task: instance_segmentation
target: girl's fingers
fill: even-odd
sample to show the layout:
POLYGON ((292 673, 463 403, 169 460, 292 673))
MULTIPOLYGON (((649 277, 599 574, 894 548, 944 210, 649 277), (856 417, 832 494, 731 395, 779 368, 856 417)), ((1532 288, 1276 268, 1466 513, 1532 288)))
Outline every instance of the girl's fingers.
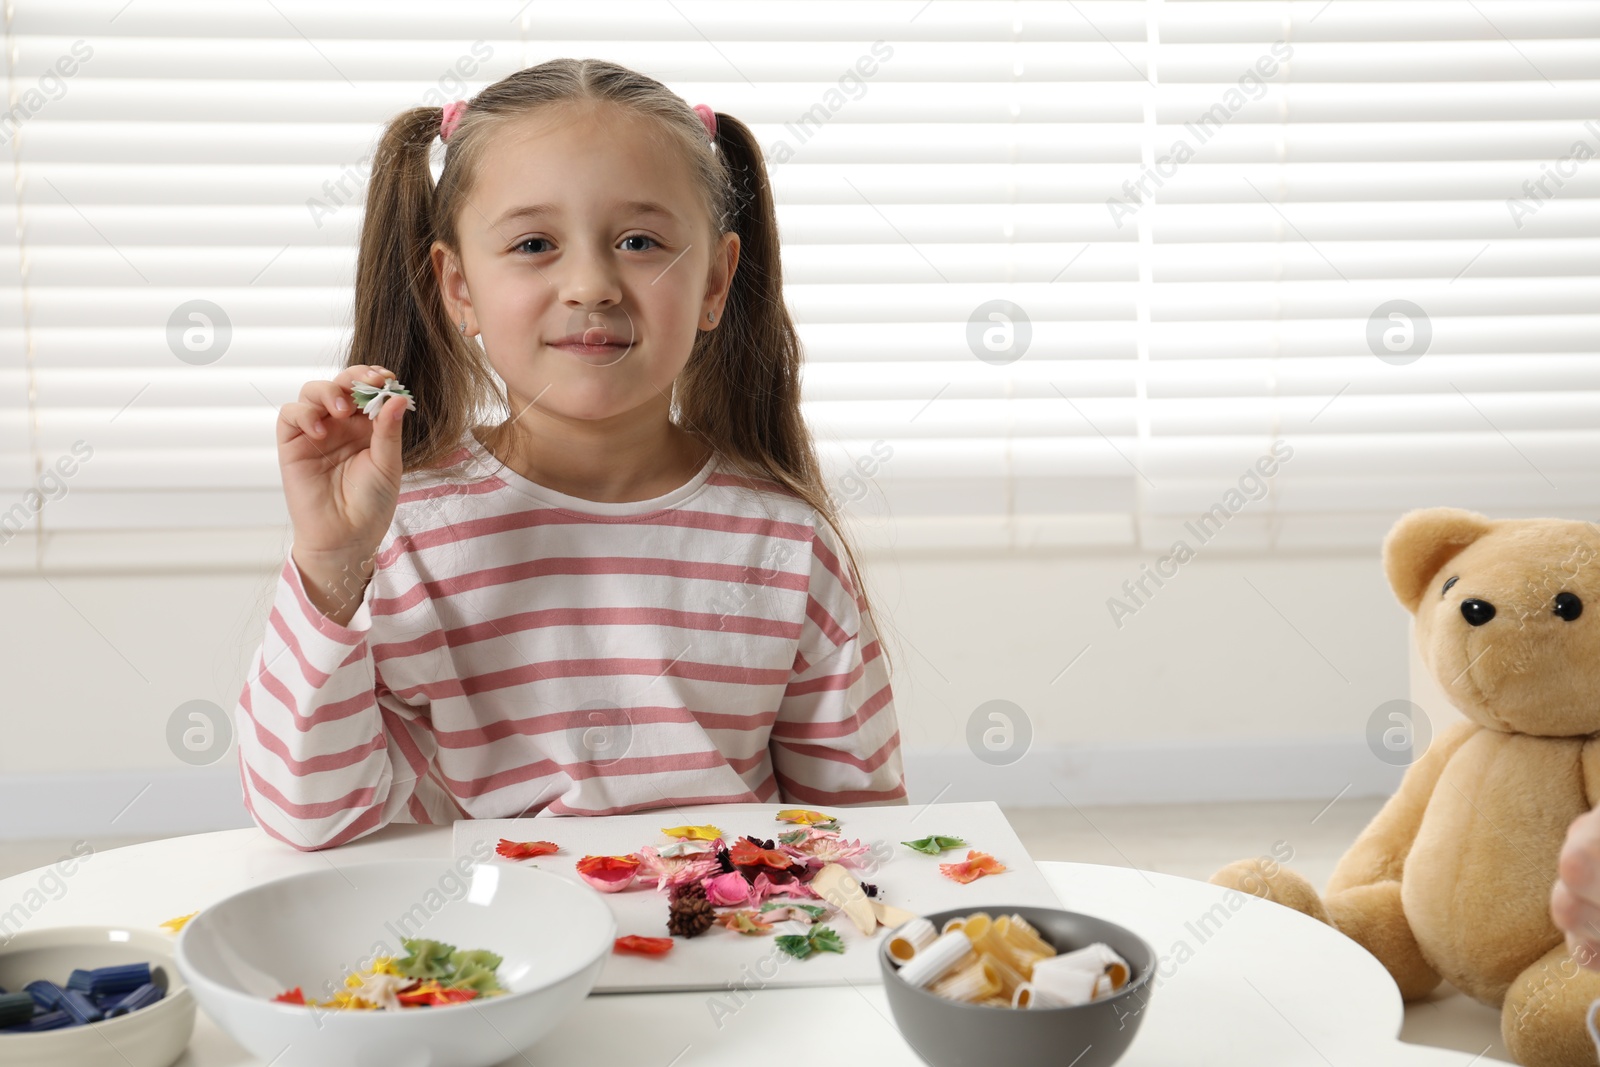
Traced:
MULTIPOLYGON (((298 401, 283 405, 280 409, 278 440, 286 444, 297 431, 315 442, 327 440, 335 428, 333 420, 366 415, 354 402, 350 390, 355 382, 364 382, 377 386, 396 376, 385 368, 373 366, 344 367, 332 380, 315 380, 303 384, 298 401)), ((399 464, 399 432, 397 423, 387 428, 393 438, 385 458, 398 472, 399 464)), ((375 423, 372 428, 375 435, 379 431, 379 426, 375 423)), ((384 409, 395 406, 385 403, 384 409)), ((342 432, 340 440, 347 439, 342 432)))
POLYGON ((351 386, 357 382, 363 382, 380 387, 384 381, 397 376, 383 368, 359 366, 341 369, 331 380, 314 380, 304 384, 299 397, 300 401, 311 401, 320 396, 325 399, 328 410, 333 410, 332 404, 335 397, 341 393, 347 397, 351 386))
POLYGON ((331 417, 321 401, 287 403, 280 410, 279 431, 279 442, 287 441, 294 434, 286 431, 286 427, 296 430, 315 441, 327 440, 332 430, 331 417))
POLYGON ((370 448, 372 463, 391 480, 398 482, 403 471, 401 432, 401 423, 407 406, 397 399, 385 400, 374 421, 370 448))
POLYGON ((284 426, 315 439, 323 438, 326 433, 326 424, 322 420, 322 412, 308 403, 297 402, 284 405, 280 410, 280 440, 288 439, 282 432, 284 426), (322 423, 320 431, 318 427, 318 423, 322 423))
POLYGON ((347 390, 355 381, 362 381, 377 385, 381 385, 384 380, 397 377, 393 372, 380 366, 358 365, 342 369, 332 381, 347 390))
POLYGON ((351 386, 357 382, 364 382, 379 386, 386 380, 395 376, 379 368, 358 367, 344 369, 333 380, 315 380, 303 384, 299 398, 300 402, 319 408, 320 412, 339 417, 347 416, 358 410, 355 405, 350 394, 351 386))
POLYGON ((352 400, 348 386, 341 385, 338 381, 326 380, 306 383, 302 390, 300 399, 322 412, 339 418, 349 415, 358 410, 352 400))

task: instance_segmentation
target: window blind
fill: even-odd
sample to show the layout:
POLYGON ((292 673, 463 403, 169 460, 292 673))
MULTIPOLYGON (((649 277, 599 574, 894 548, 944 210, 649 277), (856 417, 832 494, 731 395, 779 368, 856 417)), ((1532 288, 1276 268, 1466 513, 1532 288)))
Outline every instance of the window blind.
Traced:
POLYGON ((601 56, 636 68, 751 125, 765 145, 778 203, 787 294, 807 351, 804 402, 837 500, 899 547, 1164 549, 1196 529, 1235 549, 1370 548, 1402 509, 1447 503, 1496 513, 1600 517, 1600 278, 1600 9, 1556 0, 1226 2, 1159 0, 626 2, 10 0, 4 4, 7 89, 0 162, 12 175, 0 295, 0 568, 25 569, 97 557, 119 565, 286 524, 272 431, 277 409, 308 379, 333 374, 348 339, 355 247, 368 161, 383 121, 406 106, 462 98, 511 71, 558 55, 601 56))

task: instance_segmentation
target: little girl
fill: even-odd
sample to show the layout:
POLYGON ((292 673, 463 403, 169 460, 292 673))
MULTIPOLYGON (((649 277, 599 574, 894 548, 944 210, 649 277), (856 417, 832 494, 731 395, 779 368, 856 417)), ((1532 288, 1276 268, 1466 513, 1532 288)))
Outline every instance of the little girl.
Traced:
POLYGON ((654 79, 605 61, 557 59, 512 74, 465 103, 410 109, 390 123, 375 154, 358 256, 352 352, 335 379, 308 382, 276 423, 280 464, 293 535, 264 638, 235 710, 245 804, 265 832, 303 851, 341 845, 393 822, 443 823, 462 818, 605 814, 721 802, 784 802, 819 807, 907 802, 885 654, 799 408, 800 343, 783 301, 775 210, 760 147, 744 123, 685 102, 654 79), (375 419, 351 405, 351 385, 393 379, 413 397, 384 397, 375 419), (447 144, 437 186, 429 168, 434 136, 447 144))

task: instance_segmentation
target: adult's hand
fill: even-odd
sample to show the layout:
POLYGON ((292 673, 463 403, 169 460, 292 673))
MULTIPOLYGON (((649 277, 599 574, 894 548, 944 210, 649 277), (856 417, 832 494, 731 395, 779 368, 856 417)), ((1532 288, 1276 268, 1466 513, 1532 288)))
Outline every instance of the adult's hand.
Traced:
POLYGON ((1571 823, 1558 861, 1558 878, 1551 893, 1551 914, 1558 928, 1563 931, 1574 960, 1586 969, 1600 971, 1600 808, 1580 816, 1571 823))

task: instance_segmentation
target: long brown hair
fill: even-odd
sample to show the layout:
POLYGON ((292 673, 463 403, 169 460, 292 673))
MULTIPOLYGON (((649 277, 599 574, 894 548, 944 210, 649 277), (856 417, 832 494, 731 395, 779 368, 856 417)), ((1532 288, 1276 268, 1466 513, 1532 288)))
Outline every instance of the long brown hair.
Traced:
MULTIPOLYGON (((410 389, 417 407, 401 423, 404 469, 444 467, 468 431, 499 414, 499 423, 483 427, 482 443, 501 456, 516 430, 508 399, 479 344, 462 336, 450 320, 430 259, 434 241, 460 252, 455 220, 474 187, 474 176, 500 125, 549 105, 578 106, 602 104, 656 120, 664 151, 676 151, 687 161, 715 233, 737 232, 741 251, 718 328, 699 332, 672 392, 674 423, 716 452, 733 472, 803 500, 830 524, 844 549, 857 606, 877 628, 853 549, 822 475, 814 442, 800 410, 801 344, 783 297, 778 230, 770 183, 760 146, 750 128, 729 114, 716 113, 715 148, 692 106, 657 80, 606 60, 558 58, 516 71, 474 96, 450 135, 437 185, 431 176, 430 153, 441 126, 442 107, 416 107, 401 113, 388 124, 374 155, 360 240, 355 289, 354 332, 346 365, 382 365, 410 389)), ((889 660, 880 629, 880 652, 889 660)))

